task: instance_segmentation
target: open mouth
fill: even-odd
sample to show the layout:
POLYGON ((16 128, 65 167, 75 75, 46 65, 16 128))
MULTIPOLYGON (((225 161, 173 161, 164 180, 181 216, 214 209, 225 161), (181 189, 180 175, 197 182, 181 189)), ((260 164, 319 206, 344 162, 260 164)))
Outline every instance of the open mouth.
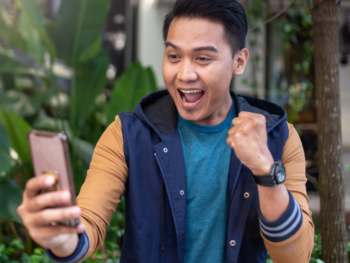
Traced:
POLYGON ((193 106, 197 105, 202 98, 204 94, 204 92, 205 91, 196 89, 190 90, 178 89, 180 90, 178 90, 183 103, 187 106, 193 106))

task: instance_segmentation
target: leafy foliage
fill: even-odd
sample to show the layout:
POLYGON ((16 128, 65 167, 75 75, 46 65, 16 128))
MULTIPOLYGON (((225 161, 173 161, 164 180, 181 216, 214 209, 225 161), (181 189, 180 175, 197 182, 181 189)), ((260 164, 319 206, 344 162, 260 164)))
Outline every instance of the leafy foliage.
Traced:
MULTIPOLYGON (((277 51, 283 54, 283 59, 287 67, 284 71, 287 72, 286 80, 281 83, 277 83, 278 87, 276 92, 279 99, 278 103, 286 109, 289 116, 288 122, 295 123, 298 119, 298 113, 309 103, 308 98, 312 97, 314 88, 311 70, 313 59, 312 26, 311 9, 311 0, 305 1, 295 0, 286 12, 279 17, 271 21, 268 25, 271 31, 274 27, 278 34, 278 39, 282 44, 282 50, 277 51), (298 54, 304 54, 300 60, 298 54)), ((251 0, 245 2, 245 7, 247 11, 248 20, 250 27, 255 28, 248 33, 248 45, 250 49, 251 73, 248 77, 242 80, 242 84, 251 88, 253 95, 257 96, 257 90, 265 84, 258 82, 258 75, 261 70, 262 53, 257 49, 263 46, 260 39, 263 33, 262 27, 255 27, 275 15, 271 10, 272 2, 267 0, 251 0)), ((267 78, 274 78, 270 74, 267 78)), ((271 59, 271 53, 268 54, 271 59)), ((282 3, 280 9, 282 9, 282 3)))
POLYGON ((114 119, 115 115, 118 114, 126 109, 134 109, 141 98, 152 92, 157 91, 155 78, 153 73, 150 68, 143 69, 140 63, 135 62, 130 68, 125 71, 116 83, 114 87, 111 99, 111 102, 107 117, 108 123, 111 123, 114 119))
POLYGON ((2 160, 0 163, 0 178, 6 175, 6 173, 12 166, 14 161, 13 160, 10 155, 10 144, 8 138, 7 132, 6 130, 2 124, 0 124, 0 159, 2 160))
MULTIPOLYGON (((30 256, 23 252, 24 248, 22 241, 18 239, 14 239, 14 240, 10 242, 9 246, 5 246, 5 244, 0 244, 0 262, 5 263, 17 263, 21 262, 25 263, 29 262, 42 263, 47 263, 52 262, 48 257, 42 248, 35 249, 33 255, 30 256), (10 258, 17 254, 22 254, 21 261, 17 261, 10 258)), ((101 263, 105 262, 108 263, 119 263, 120 257, 120 249, 119 245, 114 242, 107 242, 106 247, 104 252, 97 252, 90 258, 82 262, 85 263, 94 263, 92 262, 101 263)), ((322 257, 321 246, 321 235, 316 233, 315 238, 315 243, 313 251, 311 256, 310 263, 324 263, 321 258, 322 257)), ((269 256, 268 256, 266 263, 274 263, 269 256)), ((347 244, 347 249, 350 255, 350 241, 347 244)), ((350 256, 349 260, 350 263, 350 256)))
MULTIPOLYGON (((122 111, 133 109, 140 98, 157 89, 153 71, 149 68, 143 68, 139 62, 135 64, 117 80, 112 92, 105 90, 107 68, 110 62, 106 52, 102 49, 101 38, 106 17, 110 4, 110 0, 84 0, 80 1, 62 0, 56 21, 45 17, 45 5, 38 4, 42 1, 14 0, 0 3, 0 151, 0 262, 51 262, 41 248, 33 248, 33 243, 21 225, 21 221, 15 210, 21 202, 23 189, 27 180, 33 176, 33 172, 27 134, 31 128, 55 131, 64 131, 68 136, 72 167, 77 193, 84 181, 95 145, 108 124, 107 114, 113 122, 115 115, 122 111), (129 80, 124 74, 132 75, 134 79, 129 80)), ((108 229, 104 252, 98 253, 86 262, 100 262, 108 256, 107 262, 117 262, 121 251, 115 242, 120 243, 125 223, 124 212, 124 202, 122 201, 113 217, 110 228, 108 229)))

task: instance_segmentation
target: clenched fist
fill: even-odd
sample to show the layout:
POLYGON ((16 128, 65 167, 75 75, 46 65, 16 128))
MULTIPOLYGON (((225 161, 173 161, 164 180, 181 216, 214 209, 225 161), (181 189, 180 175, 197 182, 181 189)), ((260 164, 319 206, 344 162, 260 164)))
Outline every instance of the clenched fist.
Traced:
POLYGON ((264 175, 269 174, 274 163, 274 160, 267 146, 266 118, 262 115, 248 112, 240 112, 238 116, 231 121, 234 127, 229 130, 228 135, 227 142, 230 147, 232 147, 240 161, 251 170, 254 175, 264 175))

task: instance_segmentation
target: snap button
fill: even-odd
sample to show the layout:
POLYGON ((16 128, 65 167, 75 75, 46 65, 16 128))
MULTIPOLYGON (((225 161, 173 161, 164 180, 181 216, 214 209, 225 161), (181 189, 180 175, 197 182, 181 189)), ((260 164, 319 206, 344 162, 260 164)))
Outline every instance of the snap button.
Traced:
POLYGON ((169 151, 167 150, 169 149, 165 148, 163 149, 164 153, 167 153, 169 151))
POLYGON ((182 189, 180 192, 180 195, 184 195, 184 191, 182 189))
POLYGON ((230 242, 230 246, 233 247, 236 245, 236 241, 235 240, 231 240, 230 242))
POLYGON ((245 192, 244 195, 245 198, 249 198, 250 196, 251 195, 247 192, 245 192))

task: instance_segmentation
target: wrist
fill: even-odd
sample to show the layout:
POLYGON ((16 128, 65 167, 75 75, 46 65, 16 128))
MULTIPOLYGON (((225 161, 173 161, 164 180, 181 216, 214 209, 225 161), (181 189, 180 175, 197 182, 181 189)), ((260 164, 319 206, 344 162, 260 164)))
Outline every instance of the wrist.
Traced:
POLYGON ((79 239, 78 234, 74 233, 76 234, 69 234, 70 236, 70 238, 65 242, 61 245, 50 249, 53 255, 59 258, 65 258, 71 256, 75 251, 78 245, 79 239))
POLYGON ((272 155, 269 159, 263 162, 262 163, 259 167, 256 168, 251 170, 252 173, 257 176, 262 175, 266 175, 270 173, 272 168, 274 164, 274 159, 273 161, 272 155))

